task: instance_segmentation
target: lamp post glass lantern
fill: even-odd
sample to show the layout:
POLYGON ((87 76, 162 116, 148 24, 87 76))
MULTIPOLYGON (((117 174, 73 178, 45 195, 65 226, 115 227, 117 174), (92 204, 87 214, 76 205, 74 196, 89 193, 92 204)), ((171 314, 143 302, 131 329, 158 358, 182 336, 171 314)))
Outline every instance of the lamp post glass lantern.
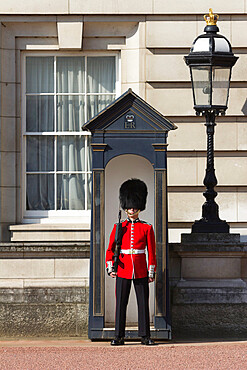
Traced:
POLYGON ((214 188, 217 184, 214 166, 214 127, 216 126, 215 119, 219 114, 224 115, 227 109, 231 75, 231 70, 238 58, 233 55, 230 42, 223 36, 217 33, 220 31, 216 24, 219 16, 213 13, 211 8, 208 14, 204 16, 207 25, 204 30, 205 34, 198 36, 193 43, 189 55, 185 57, 185 62, 190 68, 194 104, 195 114, 205 116, 207 132, 207 165, 204 183, 206 190, 203 194, 207 200, 202 207, 202 218, 192 225, 192 233, 229 233, 229 225, 220 219, 218 206, 214 199, 218 195, 214 188))
POLYGON ((191 66, 191 77, 193 82, 194 98, 194 103, 196 107, 204 107, 204 109, 209 106, 219 107, 223 111, 223 107, 227 106, 228 98, 231 68, 223 68, 215 66, 191 66))

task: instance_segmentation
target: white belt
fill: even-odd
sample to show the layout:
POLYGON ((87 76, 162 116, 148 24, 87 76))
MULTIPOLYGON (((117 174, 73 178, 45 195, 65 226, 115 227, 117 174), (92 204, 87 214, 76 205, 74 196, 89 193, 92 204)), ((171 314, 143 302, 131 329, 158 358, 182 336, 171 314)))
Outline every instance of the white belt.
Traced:
POLYGON ((121 248, 120 253, 127 254, 145 254, 145 249, 122 249, 121 248))

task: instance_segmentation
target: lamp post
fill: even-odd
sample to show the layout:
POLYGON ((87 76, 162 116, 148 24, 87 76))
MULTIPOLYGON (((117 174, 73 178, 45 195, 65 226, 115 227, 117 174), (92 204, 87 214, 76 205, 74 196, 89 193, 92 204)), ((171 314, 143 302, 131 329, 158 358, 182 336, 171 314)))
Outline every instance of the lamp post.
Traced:
POLYGON ((205 34, 198 36, 193 43, 192 47, 188 56, 185 56, 185 62, 190 67, 194 104, 196 115, 204 115, 206 120, 207 142, 207 165, 204 183, 206 190, 203 194, 206 200, 202 207, 202 218, 192 225, 192 233, 229 233, 229 225, 224 221, 219 218, 219 208, 215 200, 217 193, 214 188, 217 184, 217 179, 215 175, 214 162, 214 129, 216 125, 214 118, 220 114, 224 115, 227 108, 232 67, 236 62, 238 58, 232 52, 231 43, 223 36, 216 33, 220 30, 216 24, 219 16, 215 14, 209 8, 209 14, 203 16, 207 24, 204 30, 205 34))

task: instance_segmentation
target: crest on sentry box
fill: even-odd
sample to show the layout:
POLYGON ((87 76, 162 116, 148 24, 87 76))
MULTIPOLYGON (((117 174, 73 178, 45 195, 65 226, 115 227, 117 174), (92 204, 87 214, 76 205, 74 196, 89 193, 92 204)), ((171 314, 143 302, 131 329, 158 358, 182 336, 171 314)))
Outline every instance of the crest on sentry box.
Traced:
POLYGON ((125 116, 125 120, 124 127, 126 129, 136 129, 135 119, 135 115, 133 114, 128 114, 125 116))

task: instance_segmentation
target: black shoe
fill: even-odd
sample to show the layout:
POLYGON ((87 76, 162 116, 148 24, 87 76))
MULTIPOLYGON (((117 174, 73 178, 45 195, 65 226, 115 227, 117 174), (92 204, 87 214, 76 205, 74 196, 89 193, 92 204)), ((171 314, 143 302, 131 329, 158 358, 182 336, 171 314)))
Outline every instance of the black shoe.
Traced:
POLYGON ((124 338, 122 337, 117 337, 111 341, 111 345, 117 346, 122 345, 124 345, 124 338))
POLYGON ((141 344, 146 345, 154 345, 155 344, 153 340, 149 337, 142 337, 141 340, 141 344))

